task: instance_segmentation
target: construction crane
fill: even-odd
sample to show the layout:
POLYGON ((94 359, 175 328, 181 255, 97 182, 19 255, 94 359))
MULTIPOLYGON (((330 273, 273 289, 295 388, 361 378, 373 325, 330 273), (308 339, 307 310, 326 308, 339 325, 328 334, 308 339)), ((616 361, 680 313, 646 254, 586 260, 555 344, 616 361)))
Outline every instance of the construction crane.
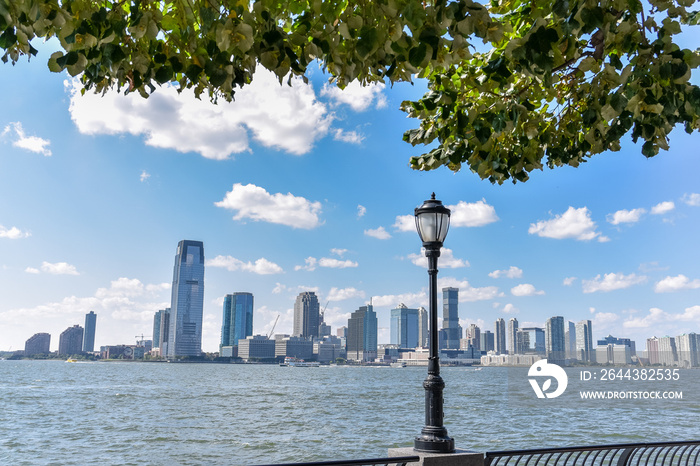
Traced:
POLYGON ((270 332, 267 337, 269 341, 273 333, 277 323, 280 316, 279 312, 278 314, 270 332))
POLYGON ((135 336, 137 344, 137 346, 143 346, 143 344, 145 340, 145 338, 152 338, 151 336, 147 337, 143 337, 145 336, 142 334, 141 335, 137 335, 135 336))

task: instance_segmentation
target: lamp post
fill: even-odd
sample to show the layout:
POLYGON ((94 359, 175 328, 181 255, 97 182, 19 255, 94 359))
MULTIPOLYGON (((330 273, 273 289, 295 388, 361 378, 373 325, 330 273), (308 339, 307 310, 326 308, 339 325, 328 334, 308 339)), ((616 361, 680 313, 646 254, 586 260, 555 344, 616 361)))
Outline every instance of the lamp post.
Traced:
POLYGON ((435 199, 433 192, 431 198, 415 209, 415 216, 416 226, 423 245, 428 262, 429 286, 429 352, 428 375, 423 384, 425 391, 425 426, 414 441, 414 450, 423 452, 440 453, 451 453, 455 451, 454 440, 447 435, 447 430, 443 425, 443 391, 445 384, 440 375, 437 320, 437 265, 443 243, 449 229, 450 217, 450 210, 444 206, 441 201, 435 199))

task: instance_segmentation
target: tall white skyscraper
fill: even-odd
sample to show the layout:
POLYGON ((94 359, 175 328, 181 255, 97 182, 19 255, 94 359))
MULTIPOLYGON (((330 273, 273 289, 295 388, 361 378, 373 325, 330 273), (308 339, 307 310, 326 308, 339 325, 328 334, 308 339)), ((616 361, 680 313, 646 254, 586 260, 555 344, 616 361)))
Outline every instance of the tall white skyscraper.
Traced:
POLYGON ((584 320, 576 323, 575 327, 576 339, 576 345, 577 359, 584 362, 595 362, 595 349, 593 345, 592 332, 592 322, 589 320, 584 320))
POLYGON ((504 319, 500 318, 495 321, 495 332, 494 330, 495 338, 495 352, 498 354, 507 354, 506 333, 506 325, 504 319))
POLYGON ((204 288, 204 256, 203 243, 199 241, 183 240, 179 242, 175 258, 172 289, 169 337, 167 356, 171 358, 179 356, 201 356, 201 350, 204 288))
POLYGON ((518 320, 515 318, 510 318, 508 325, 508 354, 517 354, 517 342, 518 320))
POLYGON ((428 347, 429 333, 428 313, 426 309, 421 306, 418 310, 418 321, 419 329, 418 334, 419 346, 426 348, 428 347))

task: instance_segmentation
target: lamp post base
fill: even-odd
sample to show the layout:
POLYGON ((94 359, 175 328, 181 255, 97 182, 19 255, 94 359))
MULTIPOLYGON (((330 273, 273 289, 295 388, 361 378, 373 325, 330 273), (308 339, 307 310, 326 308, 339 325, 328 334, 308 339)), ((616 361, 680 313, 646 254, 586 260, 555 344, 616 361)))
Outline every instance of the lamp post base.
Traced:
POLYGON ((445 431, 441 433, 429 433, 423 432, 421 436, 416 437, 414 441, 414 450, 419 452, 442 453, 451 453, 455 452, 454 439, 448 436, 446 430, 442 429, 445 431))

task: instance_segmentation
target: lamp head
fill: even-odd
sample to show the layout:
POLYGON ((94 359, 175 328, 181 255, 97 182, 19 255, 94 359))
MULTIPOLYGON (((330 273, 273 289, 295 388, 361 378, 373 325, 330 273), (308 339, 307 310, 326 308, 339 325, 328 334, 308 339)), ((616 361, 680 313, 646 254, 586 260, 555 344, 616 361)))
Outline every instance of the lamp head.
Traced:
POLYGON ((415 208, 415 218, 417 230, 425 248, 437 249, 441 248, 447 234, 449 227, 451 211, 443 205, 441 201, 435 199, 435 193, 432 193, 431 199, 427 200, 419 207, 415 208))

